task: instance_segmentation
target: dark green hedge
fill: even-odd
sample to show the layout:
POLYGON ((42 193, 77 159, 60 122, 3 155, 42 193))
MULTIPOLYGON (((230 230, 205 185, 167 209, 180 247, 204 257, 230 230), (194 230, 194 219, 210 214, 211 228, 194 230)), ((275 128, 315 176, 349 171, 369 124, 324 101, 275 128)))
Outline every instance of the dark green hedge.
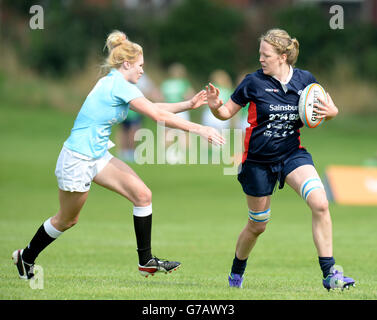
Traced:
POLYGON ((361 23, 353 24, 346 22, 344 30, 332 30, 329 26, 330 14, 314 6, 289 6, 278 9, 266 6, 256 14, 264 14, 268 19, 259 19, 258 26, 249 15, 257 12, 242 11, 216 0, 183 0, 175 4, 168 10, 161 12, 154 10, 126 10, 120 7, 120 1, 113 1, 106 7, 93 6, 82 0, 70 1, 49 0, 37 1, 26 0, 22 1, 2 0, 2 11, 7 13, 8 19, 2 26, 1 32, 3 39, 7 39, 20 52, 22 61, 41 72, 59 75, 77 71, 86 61, 92 52, 101 53, 103 48, 106 35, 114 29, 124 30, 132 40, 142 45, 149 64, 153 62, 165 66, 178 61, 186 65, 191 74, 202 81, 207 79, 209 73, 215 69, 225 69, 235 78, 238 72, 248 67, 254 67, 258 62, 258 42, 259 33, 273 27, 285 28, 292 36, 297 37, 300 43, 300 54, 297 65, 302 68, 316 68, 317 72, 329 70, 337 60, 346 61, 364 77, 377 80, 377 27, 361 23), (45 30, 32 30, 28 27, 29 9, 34 4, 43 5, 45 16, 45 30), (24 20, 24 30, 20 32, 20 18, 24 20), (251 45, 244 45, 249 40, 251 45))

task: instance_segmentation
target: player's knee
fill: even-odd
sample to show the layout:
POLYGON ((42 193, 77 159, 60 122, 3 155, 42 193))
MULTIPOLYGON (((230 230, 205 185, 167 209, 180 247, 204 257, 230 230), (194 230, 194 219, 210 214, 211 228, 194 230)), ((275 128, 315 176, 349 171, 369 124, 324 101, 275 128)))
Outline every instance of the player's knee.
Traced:
POLYGON ((258 236, 262 234, 266 229, 266 228, 268 221, 264 222, 256 222, 252 220, 249 220, 248 226, 249 228, 249 230, 253 235, 258 236))
POLYGON ((254 233, 255 234, 259 236, 261 234, 265 231, 267 226, 267 222, 263 223, 256 223, 253 225, 253 229, 254 233))
POLYGON ((265 231, 267 224, 270 219, 271 215, 271 210, 269 207, 269 209, 262 211, 254 211, 249 209, 249 225, 250 231, 254 234, 258 236, 259 235, 265 231))
POLYGON ((325 198, 327 197, 320 197, 322 198, 318 199, 310 205, 311 208, 314 214, 319 215, 327 215, 329 211, 329 204, 327 199, 325 198))
POLYGON ((134 204, 136 206, 140 207, 144 207, 150 205, 152 201, 152 193, 150 189, 146 187, 143 188, 139 190, 138 191, 135 197, 134 204))

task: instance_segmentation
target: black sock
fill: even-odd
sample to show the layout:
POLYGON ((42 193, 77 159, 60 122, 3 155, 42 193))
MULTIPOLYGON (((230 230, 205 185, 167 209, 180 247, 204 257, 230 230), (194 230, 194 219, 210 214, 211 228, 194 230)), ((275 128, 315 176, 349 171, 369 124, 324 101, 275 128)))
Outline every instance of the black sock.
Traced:
POLYGON ((247 260, 249 259, 242 260, 238 259, 236 255, 235 255, 232 266, 231 273, 238 274, 242 276, 244 273, 247 264, 247 260))
POLYGON ((319 257, 319 262, 321 269, 323 273, 323 278, 325 278, 329 275, 331 267, 335 264, 335 261, 333 257, 319 257))
POLYGON ((40 252, 52 242, 56 239, 51 237, 46 233, 46 232, 43 224, 42 224, 28 245, 23 251, 22 258, 26 263, 33 264, 40 252))
POLYGON ((144 265, 152 258, 151 249, 151 234, 152 218, 152 214, 148 215, 149 216, 139 217, 134 215, 134 225, 137 243, 137 249, 139 260, 139 264, 144 265))

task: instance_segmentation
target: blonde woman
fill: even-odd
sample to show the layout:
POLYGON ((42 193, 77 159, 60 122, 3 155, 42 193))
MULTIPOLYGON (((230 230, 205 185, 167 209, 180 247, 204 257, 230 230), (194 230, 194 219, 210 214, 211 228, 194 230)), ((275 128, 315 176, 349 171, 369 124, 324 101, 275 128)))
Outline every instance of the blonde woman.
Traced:
MULTIPOLYGON (((209 78, 211 83, 219 89, 219 94, 220 94, 219 98, 222 100, 228 100, 233 92, 233 87, 231 78, 227 72, 223 70, 219 69, 211 73, 209 78)), ((218 119, 214 116, 209 108, 206 108, 202 114, 202 124, 213 127, 219 130, 224 129, 229 129, 231 125, 229 120, 222 121, 218 119)))
POLYGON ((130 167, 110 154, 108 149, 113 145, 109 139, 112 126, 121 122, 126 119, 129 108, 167 126, 193 132, 213 143, 220 144, 224 143, 223 137, 213 128, 202 126, 182 119, 173 113, 180 112, 201 106, 206 103, 206 94, 203 89, 190 100, 171 104, 165 103, 154 104, 144 97, 142 93, 135 85, 143 74, 143 51, 141 46, 128 40, 125 34, 115 30, 108 36, 106 43, 109 53, 105 65, 111 71, 99 80, 87 97, 75 121, 70 135, 64 144, 58 159, 55 173, 58 179, 60 208, 57 214, 46 220, 40 227, 26 248, 15 251, 12 256, 20 277, 28 280, 33 277, 34 262, 40 252, 65 231, 76 224, 81 210, 88 196, 89 190, 92 182, 116 192, 133 203, 133 213, 139 263, 138 268, 141 275, 145 276, 152 275, 158 271, 171 272, 180 266, 180 262, 160 260, 151 254, 152 196, 151 191, 130 167))
MULTIPOLYGON (((326 194, 309 152, 301 146, 299 128, 303 126, 298 114, 298 104, 300 93, 307 85, 317 81, 311 73, 294 67, 299 51, 299 44, 296 39, 292 39, 286 31, 273 28, 260 38, 259 61, 262 68, 245 77, 225 104, 219 97, 219 90, 211 84, 207 87, 207 99, 212 112, 218 119, 225 120, 231 118, 243 107, 249 105, 248 114, 248 121, 250 125, 246 130, 245 141, 245 149, 242 160, 242 166, 238 176, 247 200, 248 210, 248 221, 238 238, 231 272, 228 278, 230 287, 242 287, 247 260, 258 238, 265 230, 271 214, 270 203, 277 182, 281 190, 285 182, 298 193, 307 203, 312 213, 312 228, 314 243, 316 247, 323 276, 323 286, 327 289, 338 287, 348 287, 354 284, 354 280, 343 276, 342 272, 333 267, 335 263, 332 245, 332 224, 326 194)), ((333 119, 339 111, 328 94, 328 102, 321 101, 323 105, 316 105, 320 118, 333 119)))

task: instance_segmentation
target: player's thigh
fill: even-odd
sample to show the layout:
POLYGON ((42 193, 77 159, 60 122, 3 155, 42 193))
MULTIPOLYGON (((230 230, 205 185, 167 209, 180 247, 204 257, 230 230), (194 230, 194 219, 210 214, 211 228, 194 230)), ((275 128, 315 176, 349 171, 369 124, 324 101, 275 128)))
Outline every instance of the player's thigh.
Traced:
POLYGON ((94 182, 125 197, 138 206, 150 205, 151 200, 151 193, 149 189, 137 174, 127 165, 122 161, 114 157, 108 162, 108 163, 94 178, 94 182))
POLYGON ((291 187, 299 194, 300 194, 302 183, 308 179, 308 178, 313 177, 319 178, 319 176, 314 166, 310 165, 303 165, 298 167, 288 174, 286 178, 285 182, 291 187))
POLYGON ((264 211, 270 208, 270 202, 271 196, 253 197, 255 196, 246 195, 247 205, 248 205, 248 209, 253 211, 258 212, 264 211))

